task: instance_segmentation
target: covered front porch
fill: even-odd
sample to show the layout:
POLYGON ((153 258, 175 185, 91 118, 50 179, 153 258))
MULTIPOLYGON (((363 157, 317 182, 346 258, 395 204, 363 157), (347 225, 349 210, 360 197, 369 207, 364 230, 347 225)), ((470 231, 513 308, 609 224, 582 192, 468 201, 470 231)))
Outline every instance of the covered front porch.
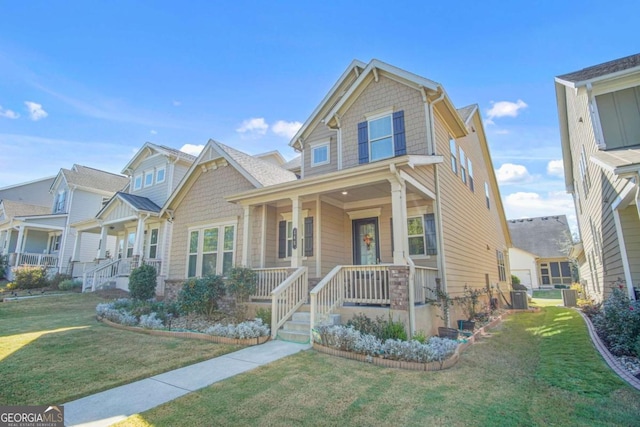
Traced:
MULTIPOLYGON (((254 300, 271 300, 273 321, 272 333, 276 334, 292 315, 309 303, 310 327, 330 320, 332 315, 348 307, 380 307, 397 312, 406 311, 407 330, 425 329, 427 325, 417 325, 416 307, 436 298, 436 282, 440 275, 440 228, 438 224, 438 203, 434 186, 434 172, 432 163, 419 165, 406 163, 400 165, 387 161, 325 176, 301 181, 279 191, 269 188, 245 193, 228 199, 244 206, 241 264, 255 269, 259 275, 259 283, 254 300)), ((430 162, 439 162, 435 156, 430 162)))

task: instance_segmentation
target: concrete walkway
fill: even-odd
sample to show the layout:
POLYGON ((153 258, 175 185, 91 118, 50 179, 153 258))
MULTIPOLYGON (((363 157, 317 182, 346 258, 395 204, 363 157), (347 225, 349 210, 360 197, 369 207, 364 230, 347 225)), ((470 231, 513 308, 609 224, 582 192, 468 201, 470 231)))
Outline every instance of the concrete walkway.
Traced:
POLYGON ((145 411, 189 393, 210 385, 214 383, 310 348, 309 344, 305 345, 275 340, 259 345, 250 347, 202 362, 92 395, 64 404, 65 426, 108 426, 124 419, 131 415, 145 411))

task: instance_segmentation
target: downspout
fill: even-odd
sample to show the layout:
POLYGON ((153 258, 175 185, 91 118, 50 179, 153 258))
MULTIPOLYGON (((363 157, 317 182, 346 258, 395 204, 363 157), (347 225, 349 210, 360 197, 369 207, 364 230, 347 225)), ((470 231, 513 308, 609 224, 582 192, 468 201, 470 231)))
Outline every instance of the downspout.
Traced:
MULTIPOLYGON (((434 164, 434 180, 436 197, 435 204, 435 213, 437 225, 436 229, 438 246, 438 250, 437 265, 440 276, 443 293, 447 291, 446 268, 446 262, 444 250, 444 244, 442 214, 441 204, 440 200, 441 196, 439 177, 438 164, 434 164)), ((436 147, 435 128, 433 108, 435 103, 442 101, 444 98, 444 92, 442 91, 439 96, 429 103, 429 109, 430 133, 433 146, 433 155, 437 155, 436 147)), ((448 327, 451 325, 444 325, 448 327)))
MULTIPOLYGON (((408 288, 409 310, 409 338, 411 338, 416 329, 415 312, 415 265, 409 256, 408 251, 405 251, 406 247, 403 247, 403 250, 405 261, 409 268, 408 288)), ((402 184, 404 181, 401 176, 394 163, 390 164, 390 170, 395 176, 398 182, 402 184)), ((400 224, 406 224, 406 218, 399 218, 403 222, 400 224)), ((403 200, 404 207, 403 211, 406 210, 406 200, 403 200)), ((404 236, 406 241, 406 232, 404 236)))

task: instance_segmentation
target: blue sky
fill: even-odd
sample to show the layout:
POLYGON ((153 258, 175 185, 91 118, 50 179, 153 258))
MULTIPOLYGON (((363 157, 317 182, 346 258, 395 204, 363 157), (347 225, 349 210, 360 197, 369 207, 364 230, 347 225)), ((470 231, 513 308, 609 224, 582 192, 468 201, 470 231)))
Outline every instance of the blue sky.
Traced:
POLYGON ((205 144, 210 137, 252 154, 278 149, 287 159, 295 155, 288 146, 290 134, 306 119, 353 58, 366 62, 374 57, 442 84, 457 107, 478 103, 482 112, 508 218, 561 214, 576 217, 571 200, 564 190, 553 77, 570 71, 639 52, 638 20, 640 5, 637 1, 598 2, 581 1, 481 2, 376 2, 293 2, 129 1, 72 1, 0 2, 0 187, 49 175, 77 163, 118 173, 145 141, 186 149, 205 144))

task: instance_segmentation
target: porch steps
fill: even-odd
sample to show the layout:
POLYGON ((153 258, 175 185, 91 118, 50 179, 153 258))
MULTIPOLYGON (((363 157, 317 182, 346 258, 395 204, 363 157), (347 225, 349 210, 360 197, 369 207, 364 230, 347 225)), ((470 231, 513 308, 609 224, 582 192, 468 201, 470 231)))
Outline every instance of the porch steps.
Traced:
MULTIPOLYGON (((310 340, 310 331, 311 327, 310 322, 310 312, 299 311, 299 312, 294 313, 291 320, 286 322, 278 332, 277 337, 282 340, 303 343, 308 343, 310 340)), ((331 315, 331 324, 340 324, 340 315, 336 314, 331 315)))

